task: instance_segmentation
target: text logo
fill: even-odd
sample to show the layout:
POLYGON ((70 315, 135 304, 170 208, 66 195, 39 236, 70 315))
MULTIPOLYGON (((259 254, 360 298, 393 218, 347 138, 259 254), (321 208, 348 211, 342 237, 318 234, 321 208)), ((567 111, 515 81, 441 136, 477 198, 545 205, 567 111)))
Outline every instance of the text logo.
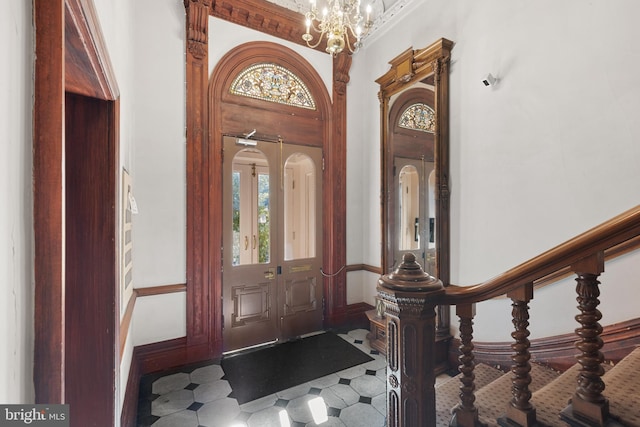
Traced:
POLYGON ((33 404, 31 405, 0 405, 0 427, 32 426, 37 427, 69 427, 69 405, 55 404, 48 405, 42 404, 33 404))

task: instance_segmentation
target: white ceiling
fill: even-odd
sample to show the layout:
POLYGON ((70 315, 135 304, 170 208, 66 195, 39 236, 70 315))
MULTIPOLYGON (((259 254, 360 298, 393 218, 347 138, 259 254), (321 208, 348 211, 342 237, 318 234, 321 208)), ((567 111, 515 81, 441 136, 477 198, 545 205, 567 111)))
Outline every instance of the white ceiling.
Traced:
MULTIPOLYGON (((361 3, 365 8, 367 4, 371 4, 373 9, 373 15, 374 23, 367 36, 371 36, 374 32, 390 21, 400 10, 409 4, 417 0, 361 0, 361 3)), ((265 0, 278 5, 302 14, 308 10, 309 6, 309 0, 265 0)), ((319 9, 324 0, 317 0, 319 9)))

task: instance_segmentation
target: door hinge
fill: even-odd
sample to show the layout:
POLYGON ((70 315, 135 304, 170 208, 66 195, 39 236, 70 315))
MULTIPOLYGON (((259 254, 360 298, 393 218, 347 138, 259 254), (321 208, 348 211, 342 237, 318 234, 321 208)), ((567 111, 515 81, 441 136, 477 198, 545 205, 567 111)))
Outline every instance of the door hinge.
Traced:
POLYGON ((225 325, 225 318, 223 314, 221 317, 221 325, 222 323, 221 329, 223 329, 224 331, 225 325))
POLYGON ((326 170, 325 169, 325 159, 323 155, 322 160, 322 171, 326 170))

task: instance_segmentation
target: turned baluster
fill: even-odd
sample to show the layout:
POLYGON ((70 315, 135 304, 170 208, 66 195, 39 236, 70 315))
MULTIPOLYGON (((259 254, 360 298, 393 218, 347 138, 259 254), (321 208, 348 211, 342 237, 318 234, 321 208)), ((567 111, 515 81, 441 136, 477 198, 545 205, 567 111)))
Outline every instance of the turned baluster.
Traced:
POLYGON ((478 417, 478 411, 474 404, 475 400, 475 381, 474 367, 475 367, 473 350, 474 346, 472 342, 473 336, 473 319, 475 315, 475 304, 464 304, 456 306, 456 313, 460 320, 460 328, 459 328, 461 344, 459 348, 461 354, 458 359, 460 363, 459 370, 462 375, 460 379, 462 384, 460 388, 460 402, 453 410, 453 415, 450 423, 450 427, 474 427, 483 426, 478 417))
POLYGON ((536 410, 530 401, 532 394, 529 388, 531 381, 530 373, 531 369, 530 360, 529 323, 529 310, 528 303, 533 297, 533 283, 529 283, 506 294, 512 301, 512 322, 514 326, 514 331, 511 335, 515 342, 511 346, 514 352, 512 359, 513 363, 511 369, 513 374, 512 385, 512 398, 507 408, 506 416, 498 419, 498 425, 509 427, 516 425, 525 427, 540 426, 536 421, 536 410))
POLYGON ((576 391, 569 406, 562 411, 561 417, 572 425, 593 425, 597 426, 612 425, 609 416, 609 403, 602 393, 606 387, 601 377, 605 373, 602 364, 604 357, 600 350, 604 344, 601 338, 602 328, 598 321, 603 317, 597 307, 600 302, 598 298, 600 294, 598 277, 604 270, 604 256, 601 251, 572 265, 572 270, 577 274, 576 285, 578 308, 581 312, 575 317, 580 325, 575 331, 579 338, 576 344, 577 349, 581 352, 577 357, 581 367, 578 377, 576 391))

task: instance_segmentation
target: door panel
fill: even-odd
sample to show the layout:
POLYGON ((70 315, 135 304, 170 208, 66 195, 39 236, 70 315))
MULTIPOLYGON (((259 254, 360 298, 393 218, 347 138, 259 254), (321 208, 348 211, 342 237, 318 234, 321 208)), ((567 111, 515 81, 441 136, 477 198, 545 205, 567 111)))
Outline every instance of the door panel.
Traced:
POLYGON ((223 167, 223 205, 223 311, 224 321, 223 338, 225 351, 276 340, 279 336, 278 326, 276 278, 276 261, 272 255, 277 251, 273 230, 274 224, 269 218, 277 217, 278 193, 271 190, 277 187, 277 174, 271 173, 278 165, 273 161, 277 153, 273 146, 266 144, 254 147, 236 145, 234 138, 224 138, 225 161, 223 167))
POLYGON ((236 138, 224 137, 223 192, 223 313, 224 317, 223 350, 228 351, 277 340, 285 340, 322 329, 323 315, 321 265, 322 243, 321 234, 321 170, 322 158, 321 149, 257 141, 254 147, 236 145, 236 138))
POLYGON ((321 267, 322 241, 322 153, 320 148, 284 145, 282 152, 284 168, 284 183, 283 188, 284 212, 280 219, 284 244, 280 246, 281 251, 282 279, 284 292, 279 294, 282 309, 281 324, 282 332, 285 337, 293 337, 322 329, 323 316, 321 267))

